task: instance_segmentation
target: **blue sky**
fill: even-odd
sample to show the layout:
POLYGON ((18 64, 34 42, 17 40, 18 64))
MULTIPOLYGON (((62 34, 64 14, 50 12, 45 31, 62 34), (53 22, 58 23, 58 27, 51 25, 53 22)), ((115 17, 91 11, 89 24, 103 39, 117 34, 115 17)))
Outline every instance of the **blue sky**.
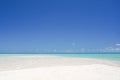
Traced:
POLYGON ((44 52, 50 50, 55 50, 53 51, 60 50, 79 50, 84 48, 85 49, 103 49, 109 47, 116 47, 115 44, 119 44, 120 42, 120 9, 119 0, 1 0, 0 3, 0 52, 33 52, 37 51, 40 52, 44 52))

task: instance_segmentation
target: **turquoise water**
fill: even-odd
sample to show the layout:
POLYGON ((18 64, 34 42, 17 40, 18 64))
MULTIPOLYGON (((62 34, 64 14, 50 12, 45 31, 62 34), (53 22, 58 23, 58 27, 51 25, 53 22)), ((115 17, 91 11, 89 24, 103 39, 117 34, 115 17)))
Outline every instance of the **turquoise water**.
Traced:
POLYGON ((114 60, 120 61, 120 54, 55 54, 59 56, 70 57, 76 57, 89 58, 101 59, 114 60))
POLYGON ((76 54, 72 53, 74 54, 0 54, 0 56, 57 56, 70 57, 74 57, 87 58, 91 58, 102 59, 113 60, 120 61, 120 54, 76 54))

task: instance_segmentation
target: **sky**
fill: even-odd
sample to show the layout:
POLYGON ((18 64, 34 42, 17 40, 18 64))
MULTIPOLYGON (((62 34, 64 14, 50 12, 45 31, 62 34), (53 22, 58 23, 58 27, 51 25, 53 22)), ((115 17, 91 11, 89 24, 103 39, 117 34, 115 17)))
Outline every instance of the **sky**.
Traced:
POLYGON ((47 52, 54 51, 52 52, 59 51, 57 52, 64 51, 82 51, 86 50, 86 49, 90 51, 94 50, 109 49, 113 48, 119 50, 120 50, 120 45, 119 47, 120 41, 120 4, 119 6, 120 1, 118 0, 0 0, 0 53, 5 52, 47 52))

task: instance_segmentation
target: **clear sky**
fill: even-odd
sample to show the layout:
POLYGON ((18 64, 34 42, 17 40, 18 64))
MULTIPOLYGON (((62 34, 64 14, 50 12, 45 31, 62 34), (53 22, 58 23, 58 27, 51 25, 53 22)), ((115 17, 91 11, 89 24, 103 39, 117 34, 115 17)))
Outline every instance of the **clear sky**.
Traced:
POLYGON ((0 52, 32 52, 36 51, 40 52, 50 50, 55 50, 53 51, 60 50, 70 50, 89 49, 101 49, 109 47, 115 47, 115 43, 119 45, 120 41, 120 1, 118 0, 0 0, 0 52))

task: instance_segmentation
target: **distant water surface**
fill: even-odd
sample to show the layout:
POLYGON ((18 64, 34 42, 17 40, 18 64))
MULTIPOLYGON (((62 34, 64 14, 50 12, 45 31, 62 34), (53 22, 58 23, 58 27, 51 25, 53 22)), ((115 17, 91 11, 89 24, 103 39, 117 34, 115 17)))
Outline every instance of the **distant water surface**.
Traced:
POLYGON ((120 61, 120 54, 55 54, 59 56, 70 57, 76 57, 89 58, 102 59, 113 60, 120 61))
POLYGON ((74 57, 87 58, 91 58, 100 59, 104 59, 111 60, 120 61, 120 54, 116 54, 112 53, 113 54, 109 53, 111 54, 106 53, 108 54, 78 54, 74 53, 70 54, 66 54, 62 53, 63 54, 0 54, 0 57, 11 56, 56 56, 69 57, 74 57))

